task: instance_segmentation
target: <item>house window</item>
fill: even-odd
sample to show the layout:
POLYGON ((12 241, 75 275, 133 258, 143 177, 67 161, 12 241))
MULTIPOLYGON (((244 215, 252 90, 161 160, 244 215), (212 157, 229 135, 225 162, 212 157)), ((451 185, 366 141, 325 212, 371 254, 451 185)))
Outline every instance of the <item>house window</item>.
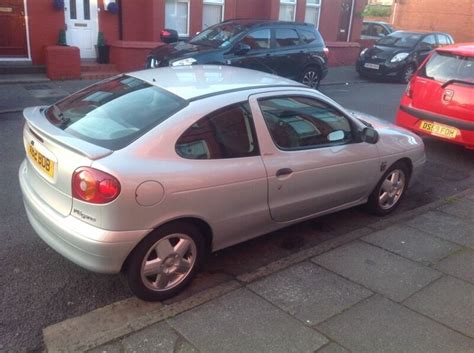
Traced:
POLYGON ((279 19, 285 21, 295 21, 296 5, 296 0, 280 0, 279 19))
POLYGON ((224 16, 224 0, 203 0, 203 30, 209 27, 222 21, 224 16))
POLYGON ((321 1, 323 0, 306 0, 305 22, 308 23, 314 24, 316 28, 319 28, 319 23, 321 7, 321 1))
POLYGON ((189 0, 166 0, 165 5, 165 27, 169 29, 173 29, 177 31, 180 36, 189 36, 189 0))

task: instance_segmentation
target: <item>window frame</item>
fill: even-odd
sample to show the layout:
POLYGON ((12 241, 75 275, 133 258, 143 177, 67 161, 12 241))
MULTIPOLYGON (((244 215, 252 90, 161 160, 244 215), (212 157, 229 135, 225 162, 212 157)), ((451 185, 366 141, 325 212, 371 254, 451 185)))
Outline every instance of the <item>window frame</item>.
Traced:
POLYGON ((290 5, 293 6, 293 19, 290 21, 295 22, 296 20, 296 10, 297 0, 280 0, 279 5, 279 12, 278 19, 283 21, 280 16, 281 14, 281 5, 286 5, 286 6, 290 5))
POLYGON ((250 102, 247 99, 242 101, 233 103, 230 104, 212 111, 199 118, 187 127, 178 137, 175 142, 175 151, 178 157, 187 160, 211 161, 216 160, 227 160, 239 158, 247 158, 259 156, 261 155, 258 137, 256 130, 254 118, 250 102), (250 116, 248 128, 251 135, 247 137, 251 137, 253 142, 254 150, 249 155, 245 156, 236 157, 216 158, 208 158, 204 159, 194 158, 189 158, 182 155, 179 151, 177 146, 179 141, 188 131, 192 126, 198 123, 203 120, 208 118, 213 115, 218 115, 222 112, 229 109, 233 109, 235 107, 240 107, 243 105, 247 105, 250 116))
POLYGON ((323 0, 316 0, 319 1, 317 4, 312 3, 308 3, 308 1, 306 1, 305 12, 305 23, 306 21, 306 15, 308 8, 317 8, 318 10, 317 25, 314 23, 310 23, 315 26, 315 28, 319 30, 320 21, 321 15, 322 4, 323 0))
POLYGON ((312 96, 301 94, 292 94, 290 95, 275 95, 256 98, 256 103, 257 101, 259 111, 263 120, 268 133, 275 147, 279 150, 285 152, 295 152, 302 151, 313 150, 330 147, 338 146, 342 146, 349 145, 362 142, 359 137, 357 126, 351 117, 343 111, 335 106, 324 100, 312 96), (351 132, 351 139, 348 141, 341 141, 329 142, 324 144, 307 146, 294 148, 285 148, 278 145, 275 140, 271 132, 266 119, 263 112, 261 108, 261 101, 277 99, 281 98, 303 98, 312 100, 316 102, 321 103, 332 108, 347 120, 349 124, 351 132))
MULTIPOLYGON (((204 20, 204 11, 205 5, 209 5, 220 6, 221 8, 221 18, 219 22, 217 23, 223 22, 225 17, 225 0, 203 0, 202 5, 203 3, 202 12, 202 17, 204 20)), ((216 23, 211 25, 205 28, 204 27, 204 23, 203 21, 201 28, 202 26, 202 30, 204 30, 212 26, 213 25, 218 24, 216 23)))
MULTIPOLYGON (((178 36, 181 37, 189 37, 190 35, 190 14, 191 0, 172 0, 170 1, 174 1, 177 3, 186 3, 187 5, 187 17, 186 26, 187 32, 185 33, 179 33, 178 31, 178 36)), ((164 4, 165 10, 164 8, 165 21, 164 26, 165 24, 165 28, 174 29, 167 26, 166 21, 166 0, 164 2, 164 4)))

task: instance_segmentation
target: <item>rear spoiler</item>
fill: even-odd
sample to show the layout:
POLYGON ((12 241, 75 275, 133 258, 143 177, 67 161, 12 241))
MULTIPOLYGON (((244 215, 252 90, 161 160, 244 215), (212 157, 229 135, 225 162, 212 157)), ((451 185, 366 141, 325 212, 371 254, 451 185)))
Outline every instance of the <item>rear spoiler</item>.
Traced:
POLYGON ((43 136, 57 144, 65 147, 92 160, 96 160, 112 154, 113 151, 93 144, 76 137, 58 128, 48 121, 43 112, 46 107, 42 106, 32 107, 23 109, 23 115, 32 133, 36 136, 40 138, 43 136))

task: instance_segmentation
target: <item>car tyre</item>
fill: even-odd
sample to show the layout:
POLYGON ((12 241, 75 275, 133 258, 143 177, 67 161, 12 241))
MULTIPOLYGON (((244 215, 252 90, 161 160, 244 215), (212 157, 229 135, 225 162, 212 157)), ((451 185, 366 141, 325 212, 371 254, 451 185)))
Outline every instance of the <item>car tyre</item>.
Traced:
POLYGON ((412 64, 407 64, 403 69, 400 74, 400 81, 403 83, 408 84, 413 76, 416 70, 416 67, 412 64))
POLYGON ((404 196, 409 182, 410 174, 409 168, 407 167, 406 163, 399 161, 392 165, 383 175, 369 197, 367 204, 368 210, 372 213, 379 216, 385 216, 392 212, 397 208, 404 196))
POLYGON ((321 71, 318 67, 314 66, 308 66, 303 72, 301 76, 301 83, 302 83, 307 86, 314 89, 318 89, 320 84, 321 78, 321 71))
POLYGON ((138 298, 148 301, 161 301, 176 295, 188 285, 196 274, 205 256, 205 244, 203 236, 196 227, 191 224, 183 222, 175 222, 160 227, 151 233, 137 245, 130 255, 127 261, 126 274, 127 281, 131 290, 138 298))

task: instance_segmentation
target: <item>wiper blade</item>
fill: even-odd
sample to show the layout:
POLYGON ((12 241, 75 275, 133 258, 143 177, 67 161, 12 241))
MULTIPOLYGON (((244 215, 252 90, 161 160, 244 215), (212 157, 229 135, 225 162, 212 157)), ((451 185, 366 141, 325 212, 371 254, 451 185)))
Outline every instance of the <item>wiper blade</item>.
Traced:
POLYGON ((446 81, 441 87, 441 88, 445 88, 450 85, 454 83, 459 83, 463 84, 472 85, 474 86, 474 82, 472 81, 468 81, 457 79, 453 79, 446 81))

